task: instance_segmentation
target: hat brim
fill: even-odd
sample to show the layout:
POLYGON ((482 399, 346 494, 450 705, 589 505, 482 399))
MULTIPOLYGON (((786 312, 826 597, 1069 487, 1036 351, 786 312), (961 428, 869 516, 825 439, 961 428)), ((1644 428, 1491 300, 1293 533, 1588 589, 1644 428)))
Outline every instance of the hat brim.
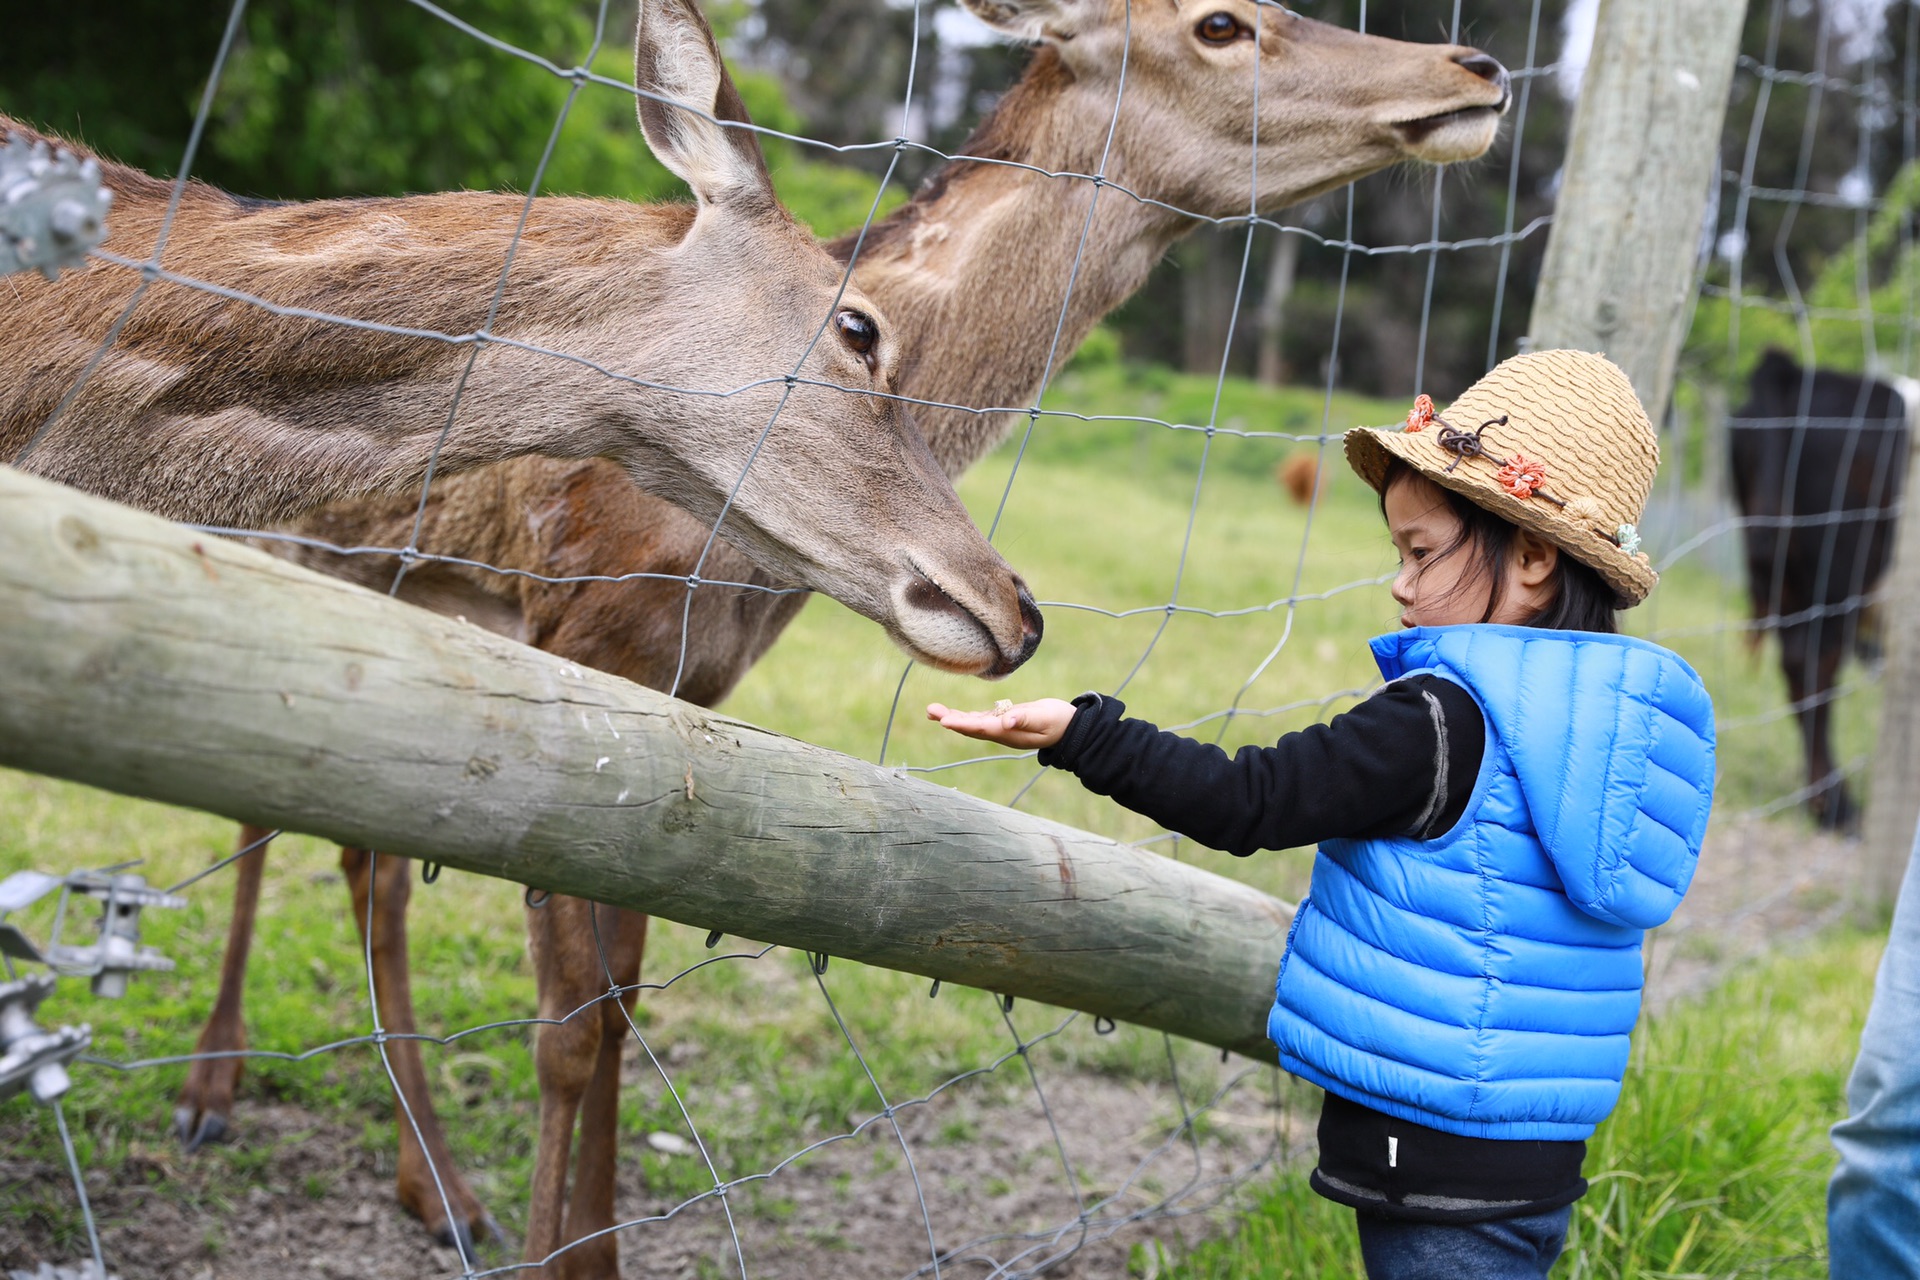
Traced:
POLYGON ((1395 428, 1355 427, 1344 434, 1345 455, 1352 469, 1374 490, 1382 493, 1391 461, 1397 458, 1420 474, 1518 526, 1543 537, 1580 562, 1594 569, 1616 593, 1616 607, 1625 609, 1645 601, 1659 578, 1644 554, 1630 554, 1596 530, 1583 529, 1552 504, 1536 499, 1520 499, 1509 494, 1484 473, 1484 462, 1462 460, 1440 448, 1434 431, 1411 433, 1395 428), (1464 461, 1449 472, 1448 464, 1464 461))

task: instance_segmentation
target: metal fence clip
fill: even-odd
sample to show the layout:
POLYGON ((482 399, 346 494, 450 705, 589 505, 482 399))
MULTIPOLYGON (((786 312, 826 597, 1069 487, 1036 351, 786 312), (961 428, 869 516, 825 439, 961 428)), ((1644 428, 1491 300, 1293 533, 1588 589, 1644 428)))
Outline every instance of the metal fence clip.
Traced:
POLYGON ((37 1102, 47 1104, 64 1095, 72 1082, 65 1067, 90 1045, 90 1026, 64 1027, 49 1033, 35 1022, 33 1013, 57 983, 52 974, 32 974, 0 986, 0 1100, 26 1089, 37 1102))
POLYGON ((20 927, 0 922, 0 955, 46 965, 62 976, 91 976, 93 993, 106 999, 124 996, 130 973, 173 970, 175 963, 152 948, 140 946, 140 912, 147 907, 182 908, 187 900, 152 888, 140 874, 82 871, 59 877, 26 870, 0 881, 0 916, 28 905, 56 889, 62 891, 50 939, 44 947, 36 946, 20 927), (63 941, 69 903, 75 894, 101 899, 97 940, 79 946, 63 941))
POLYGON ((99 164, 92 158, 80 160, 64 150, 53 154, 45 142, 31 143, 16 133, 0 151, 0 275, 37 269, 49 280, 55 279, 61 267, 80 266, 89 250, 106 237, 105 219, 113 194, 101 185, 99 164))

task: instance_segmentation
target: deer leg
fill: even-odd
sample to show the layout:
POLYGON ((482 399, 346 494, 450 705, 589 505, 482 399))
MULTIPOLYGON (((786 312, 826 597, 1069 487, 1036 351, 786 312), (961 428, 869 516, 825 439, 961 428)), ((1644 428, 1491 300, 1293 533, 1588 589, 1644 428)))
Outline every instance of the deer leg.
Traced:
POLYGON ((1820 646, 1814 676, 1817 706, 1813 707, 1814 719, 1810 732, 1817 753, 1812 768, 1829 783, 1822 794, 1827 803, 1817 816, 1823 828, 1851 834, 1857 832, 1861 816, 1832 749, 1831 729, 1833 710, 1832 695, 1838 684, 1838 673, 1845 654, 1843 639, 1830 629, 1820 646))
MULTIPOLYGON (((524 1255, 525 1262, 539 1264, 563 1245, 568 1171, 574 1125, 598 1067, 603 1035, 603 1013, 591 1002, 606 987, 585 901, 555 894, 527 913, 529 942, 536 978, 540 1024, 534 1049, 540 1099, 539 1128, 524 1255)), ((556 1280, 572 1275, 571 1252, 530 1275, 556 1280)))
POLYGON ((618 1241, 614 1233, 618 1146, 618 1114, 621 1061, 631 1030, 627 1015, 635 1005, 648 917, 628 910, 588 904, 588 939, 594 938, 593 924, 598 925, 594 962, 602 993, 611 984, 622 988, 617 1000, 605 999, 597 1006, 601 1025, 600 1044, 593 1075, 582 1100, 579 1118, 580 1140, 564 1234, 567 1243, 595 1238, 568 1251, 563 1274, 570 1280, 585 1280, 618 1275, 618 1241))
POLYGON ((1838 643, 1825 643, 1822 630, 1815 622, 1791 625, 1780 632, 1782 669, 1802 736, 1808 789, 1808 809, 1821 829, 1843 829, 1851 819, 1852 803, 1843 779, 1837 777, 1830 744, 1831 708, 1829 699, 1841 656, 1838 643))
MULTIPOLYGON (((235 898, 215 1004, 195 1046, 195 1054, 236 1053, 246 1047, 243 1008, 245 973, 255 921, 269 833, 268 829, 243 825, 235 849, 259 845, 236 862, 235 898)), ((244 1069, 244 1058, 200 1058, 191 1065, 173 1114, 174 1130, 188 1152, 229 1137, 235 1091, 244 1069)))
MULTIPOLYGON (((466 1184, 453 1159, 430 1098, 418 1040, 408 1038, 387 1040, 385 1054, 396 1089, 396 1123, 399 1145, 396 1191, 401 1206, 420 1219, 437 1242, 460 1247, 470 1259, 474 1240, 499 1240, 500 1229, 466 1184)), ((384 854, 376 858, 364 849, 342 848, 341 860, 352 895, 354 917, 364 945, 371 939, 372 981, 381 1025, 389 1035, 410 1036, 416 1029, 411 998, 406 919, 413 863, 407 858, 384 854)))

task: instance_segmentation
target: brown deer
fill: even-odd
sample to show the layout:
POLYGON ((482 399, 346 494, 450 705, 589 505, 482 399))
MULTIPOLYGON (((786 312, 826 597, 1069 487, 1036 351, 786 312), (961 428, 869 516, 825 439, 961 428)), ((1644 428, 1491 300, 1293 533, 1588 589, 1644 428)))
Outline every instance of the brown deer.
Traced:
MULTIPOLYGON (((1129 16, 1126 0, 966 0, 977 16, 1040 45, 1027 70, 964 149, 905 206, 870 230, 860 248, 854 277, 913 339, 897 390, 905 396, 958 406, 1020 406, 1039 391, 1056 322, 1062 323, 1062 360, 1101 317, 1135 291, 1168 248, 1204 217, 1273 211, 1401 160, 1458 161, 1489 147, 1507 99, 1505 70, 1480 51, 1369 38, 1245 0, 1193 0, 1132 8, 1125 85, 1104 178, 1120 188, 1099 193, 1071 296, 1066 287, 1096 188, 1085 180, 1048 177, 1034 169, 1091 174, 1098 169, 1115 100, 1129 16), (1252 189, 1254 79, 1258 77, 1260 167, 1252 189)), ((525 1254, 533 1263, 612 1224, 619 1060, 644 945, 646 916, 559 897, 527 914, 544 1019, 536 1050, 542 1120, 525 1254), (624 1005, 604 1000, 571 1017, 612 982, 627 988, 624 1005), (568 1161, 576 1119, 582 1135, 569 1193, 568 1161)), ((407 579, 418 599, 576 660, 708 705, 723 698, 796 613, 805 597, 686 587, 671 580, 551 583, 438 564, 407 579)), ((664 503, 629 493, 605 464, 534 461, 465 476, 435 489, 421 545, 434 551, 553 577, 689 572, 705 543, 705 527, 664 503)), ((372 949, 385 1026, 410 1030, 403 921, 410 880, 405 859, 379 858, 372 949)), ((1002 440, 1018 415, 921 407, 918 419, 939 462, 956 475, 1002 440)), ((368 501, 317 512, 298 532, 339 545, 398 545, 413 517, 404 503, 368 501)), ((232 951, 202 1049, 239 1048, 241 972, 262 853, 243 860, 232 951)), ((226 1129, 238 1063, 196 1063, 178 1112, 183 1138, 226 1129)), ((414 1055, 400 1083, 443 1179, 456 1181, 411 1042, 389 1044, 396 1057, 414 1055)), ((571 1277, 616 1274, 616 1237, 609 1232, 559 1253, 546 1270, 571 1277)), ((302 548, 289 553, 326 571, 384 581, 392 566, 302 548)), ((736 553, 714 546, 701 576, 770 584, 736 553)), ((368 897, 367 854, 343 851, 360 914, 368 897)), ((489 1222, 461 1185, 462 1227, 489 1222)), ((828 246, 843 261, 855 251, 851 235, 828 246)), ((423 1204, 432 1188, 407 1189, 402 1202, 423 1204)), ((403 1153, 415 1138, 401 1125, 403 1153)))
MULTIPOLYGON (((994 676, 1014 669, 1038 641, 1039 618, 1023 585, 978 532, 892 392, 900 376, 901 346, 861 290, 777 201, 754 133, 720 123, 746 117, 703 18, 688 0, 651 0, 636 39, 636 82, 644 93, 697 105, 695 112, 642 95, 638 114, 653 151, 694 189, 696 204, 643 206, 623 202, 469 193, 259 207, 198 183, 186 186, 166 243, 168 270, 291 309, 366 318, 409 331, 463 334, 487 324, 490 337, 469 363, 470 345, 289 315, 182 283, 156 282, 67 405, 60 405, 140 286, 140 274, 102 261, 56 282, 16 278, 0 315, 0 454, 36 473, 175 518, 254 528, 339 499, 419 487, 462 387, 436 466, 445 475, 528 455, 608 459, 607 477, 665 495, 710 525, 726 510, 725 533, 769 574, 830 594, 882 624, 908 653, 952 670, 994 676), (489 308, 517 233, 512 270, 493 317, 489 308)), ((171 185, 108 162, 115 243, 150 256, 169 208, 171 185)), ((0 132, 36 133, 0 118, 0 132)))
MULTIPOLYGON (((640 125, 655 153, 693 189, 695 203, 654 206, 474 193, 270 206, 187 183, 166 236, 167 271, 266 301, 272 308, 158 277, 112 341, 108 336, 134 299, 141 275, 101 259, 55 282, 10 278, 0 328, 0 454, 35 472, 170 516, 238 527, 285 519, 321 503, 420 485, 473 345, 420 336, 488 330, 436 463, 442 476, 536 452, 570 457, 616 487, 647 486, 712 523, 730 499, 724 531, 750 550, 755 573, 832 594, 880 622, 917 659, 984 676, 1010 672, 1039 642, 1040 618, 1025 587, 978 532, 896 399, 902 348, 864 293, 776 201, 758 144, 734 88, 703 18, 688 0, 643 0, 635 46, 640 125), (367 317, 383 329, 333 324, 294 311, 367 317), (516 255, 495 315, 488 314, 515 236, 516 255)), ((113 247, 151 257, 169 216, 172 186, 108 161, 103 176, 114 192, 113 247)), ((431 1184, 417 1146, 404 1158, 402 1186, 431 1184)), ((0 134, 59 143, 1 117, 0 134)), ((448 1230, 437 1201, 414 1206, 448 1230)))

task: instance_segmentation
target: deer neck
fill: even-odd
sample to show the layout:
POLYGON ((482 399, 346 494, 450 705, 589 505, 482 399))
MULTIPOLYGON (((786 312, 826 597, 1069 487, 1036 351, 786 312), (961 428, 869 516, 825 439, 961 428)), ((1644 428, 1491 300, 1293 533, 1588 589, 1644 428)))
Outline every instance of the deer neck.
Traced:
MULTIPOLYGON (((1169 247, 1194 226, 1192 220, 1082 179, 1061 178, 1034 171, 1096 173, 1106 150, 1107 115, 1084 110, 1085 97, 1050 50, 1045 50, 960 153, 1006 164, 953 159, 913 199, 870 229, 859 249, 856 278, 882 309, 907 355, 899 392, 916 399, 972 407, 1028 407, 1100 320, 1138 290, 1169 247)), ((956 476, 1006 438, 1023 415, 922 408, 915 417, 934 454, 950 476, 956 476)), ((1131 189, 1125 147, 1117 140, 1104 165, 1107 181, 1131 189)), ((829 246, 843 261, 852 255, 855 235, 829 246)))

